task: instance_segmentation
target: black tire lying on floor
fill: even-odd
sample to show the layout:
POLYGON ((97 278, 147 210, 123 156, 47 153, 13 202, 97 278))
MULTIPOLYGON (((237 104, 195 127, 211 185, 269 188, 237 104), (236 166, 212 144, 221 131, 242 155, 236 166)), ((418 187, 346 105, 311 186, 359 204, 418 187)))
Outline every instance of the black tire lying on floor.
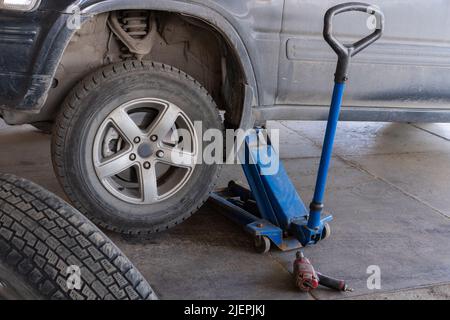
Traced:
POLYGON ((0 299, 67 299, 71 300, 98 299, 117 299, 132 300, 155 299, 156 297, 146 280, 117 247, 92 223, 79 212, 55 195, 33 183, 7 174, 0 174, 0 299))
MULTIPOLYGON (((170 135, 181 128, 199 138, 202 133, 195 129, 194 123, 201 121, 204 129, 222 130, 223 126, 218 109, 211 96, 196 80, 174 67, 154 62, 127 61, 106 67, 85 78, 68 96, 55 123, 52 144, 52 156, 55 172, 69 199, 75 207, 97 224, 110 230, 130 234, 152 233, 162 231, 181 223, 195 212, 208 198, 218 178, 220 165, 202 163, 183 168, 166 157, 181 144, 186 144, 190 139, 175 139, 170 135)), ((185 153, 200 154, 201 146, 194 147, 198 141, 195 137, 191 149, 185 153)))

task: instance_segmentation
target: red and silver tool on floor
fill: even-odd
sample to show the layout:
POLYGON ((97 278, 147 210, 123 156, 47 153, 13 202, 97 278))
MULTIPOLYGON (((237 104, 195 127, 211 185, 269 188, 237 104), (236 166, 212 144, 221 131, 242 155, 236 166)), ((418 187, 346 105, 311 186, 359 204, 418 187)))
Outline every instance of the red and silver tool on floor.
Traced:
POLYGON ((353 291, 346 283, 344 280, 339 280, 322 274, 316 271, 311 263, 304 255, 300 250, 297 254, 297 258, 294 262, 294 277, 296 286, 301 290, 305 292, 308 292, 315 289, 320 285, 332 289, 346 292, 353 291))

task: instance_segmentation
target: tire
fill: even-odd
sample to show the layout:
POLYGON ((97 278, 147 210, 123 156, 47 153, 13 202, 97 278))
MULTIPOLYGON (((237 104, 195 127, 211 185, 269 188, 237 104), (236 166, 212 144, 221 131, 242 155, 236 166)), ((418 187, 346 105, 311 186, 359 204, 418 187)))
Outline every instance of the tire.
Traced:
MULTIPOLYGON (((107 139, 99 133, 109 124, 102 125, 120 108, 125 108, 129 103, 133 107, 142 103, 155 103, 162 101, 168 105, 174 105, 183 115, 187 127, 191 128, 194 121, 202 121, 203 128, 223 130, 220 114, 211 96, 197 81, 176 68, 162 64, 150 62, 129 61, 106 67, 88 77, 77 86, 67 98, 56 122, 52 145, 52 156, 55 172, 68 197, 75 207, 97 224, 109 230, 129 234, 144 234, 162 231, 181 223, 199 209, 208 198, 216 183, 220 170, 220 165, 198 164, 188 169, 189 177, 178 184, 174 183, 179 189, 169 192, 169 197, 160 199, 158 182, 154 182, 155 202, 143 201, 145 191, 139 181, 148 181, 143 178, 145 164, 152 170, 154 162, 143 162, 146 155, 157 159, 152 141, 145 142, 152 151, 145 155, 130 153, 130 159, 135 159, 138 163, 127 176, 126 184, 119 175, 102 179, 98 171, 100 161, 94 157, 103 157, 104 146, 109 144, 100 139, 107 139), (139 176, 133 180, 132 176, 139 176)), ((119 141, 133 149, 143 142, 140 138, 138 142, 133 141, 132 136, 123 135, 120 127, 115 142, 119 141)), ((122 153, 118 146, 112 156, 122 153)), ((148 141, 149 137, 143 135, 142 140, 148 141)))
POLYGON ((65 299, 69 300, 118 299, 129 299, 134 300, 157 298, 148 283, 118 248, 93 224, 80 213, 58 197, 33 183, 7 174, 0 174, 0 299, 65 299), (68 285, 70 268, 78 268, 81 282, 72 287, 68 285))

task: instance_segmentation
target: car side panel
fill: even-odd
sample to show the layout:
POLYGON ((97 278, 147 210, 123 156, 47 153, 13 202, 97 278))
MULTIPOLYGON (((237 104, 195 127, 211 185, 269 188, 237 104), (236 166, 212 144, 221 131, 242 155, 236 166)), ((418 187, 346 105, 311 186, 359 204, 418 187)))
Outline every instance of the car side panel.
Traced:
POLYGON ((55 27, 59 30, 62 22, 60 14, 52 11, 37 11, 29 13, 21 13, 9 11, 2 11, 0 21, 0 108, 8 107, 13 108, 25 109, 32 105, 40 103, 45 92, 45 88, 51 84, 51 73, 41 73, 39 70, 44 62, 39 58, 39 54, 44 49, 43 44, 53 40, 51 34, 55 27))
POLYGON ((4 109, 39 112, 46 99, 46 94, 51 85, 54 72, 68 42, 75 31, 67 28, 66 22, 70 15, 69 7, 76 3, 80 8, 83 19, 106 10, 134 9, 171 10, 201 18, 213 25, 228 38, 232 46, 237 48, 245 70, 248 84, 255 96, 249 103, 253 105, 274 103, 277 87, 279 40, 284 0, 170 0, 81 0, 77 1, 63 0, 55 1, 43 0, 38 10, 30 13, 0 11, 0 50, 6 53, 1 56, 8 61, 13 57, 13 61, 0 69, 0 95, 4 97, 0 104, 0 108, 4 109), (11 29, 19 39, 12 44, 7 40, 11 29))
POLYGON ((280 35, 282 24, 282 20, 284 0, 194 0, 194 2, 201 4, 223 14, 226 19, 233 25, 240 36, 243 40, 248 51, 254 70, 258 85, 259 99, 259 104, 274 103, 277 90, 280 35))
MULTIPOLYGON (((373 0, 369 2, 380 6, 386 17, 386 31, 382 39, 355 57, 350 67, 350 77, 345 99, 345 106, 352 107, 414 109, 450 109, 450 32, 450 2, 446 0, 373 0)), ((282 38, 279 75, 279 88, 276 104, 285 106, 328 106, 337 56, 327 45, 322 36, 324 14, 328 8, 342 2, 334 0, 286 0, 282 38)), ((366 26, 367 14, 343 14, 335 19, 335 33, 345 41, 355 41, 370 32, 366 26)), ((301 113, 295 111, 296 117, 301 117, 301 113)))

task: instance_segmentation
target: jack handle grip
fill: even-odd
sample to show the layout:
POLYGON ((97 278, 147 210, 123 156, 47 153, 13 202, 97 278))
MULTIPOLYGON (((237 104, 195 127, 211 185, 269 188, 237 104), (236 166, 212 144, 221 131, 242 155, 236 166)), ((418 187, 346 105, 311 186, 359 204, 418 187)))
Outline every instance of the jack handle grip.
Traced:
POLYGON ((326 41, 336 53, 338 56, 340 61, 341 67, 338 66, 338 71, 336 77, 338 82, 344 82, 348 79, 346 73, 350 58, 369 46, 380 38, 383 34, 385 21, 383 12, 376 6, 364 3, 354 2, 349 2, 338 5, 329 9, 325 16, 323 34, 326 41), (352 44, 342 44, 333 34, 333 20, 335 16, 349 11, 355 11, 364 12, 376 17, 376 22, 375 31, 371 34, 360 40, 352 44))

